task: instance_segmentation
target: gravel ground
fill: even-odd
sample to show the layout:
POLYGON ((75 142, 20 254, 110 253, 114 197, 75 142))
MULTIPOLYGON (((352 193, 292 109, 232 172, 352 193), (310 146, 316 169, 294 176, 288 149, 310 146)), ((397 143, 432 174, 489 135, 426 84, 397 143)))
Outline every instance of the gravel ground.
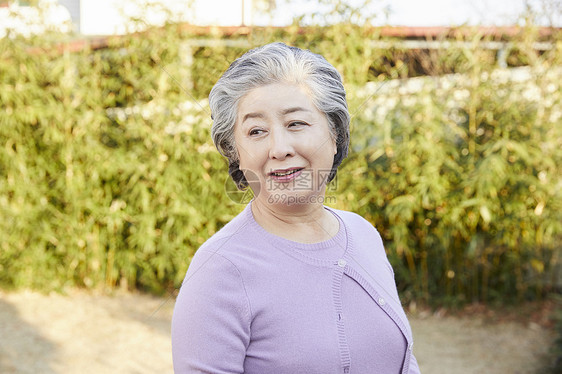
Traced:
MULTIPOLYGON (((141 294, 121 293, 111 296, 75 291, 66 296, 57 294, 45 295, 33 292, 8 293, 0 291, 0 374, 20 374, 27 373, 56 374, 121 373, 125 374, 172 373, 170 334, 170 322, 174 304, 174 298, 164 299, 141 294)), ((420 312, 410 317, 415 339, 414 351, 423 374, 461 374, 484 373, 518 374, 537 373, 545 365, 547 352, 554 336, 553 332, 534 322, 510 321, 492 321, 482 315, 474 314, 458 317, 420 312)))

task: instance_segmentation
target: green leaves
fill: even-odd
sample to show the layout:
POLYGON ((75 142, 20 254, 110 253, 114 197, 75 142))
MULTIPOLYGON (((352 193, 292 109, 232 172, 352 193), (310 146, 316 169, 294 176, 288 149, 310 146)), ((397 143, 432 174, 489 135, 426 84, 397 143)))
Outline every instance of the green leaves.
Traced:
POLYGON ((344 23, 325 28, 321 27, 252 30, 248 35, 215 35, 216 43, 179 33, 174 26, 110 40, 110 49, 57 54, 52 39, 0 39, 0 204, 0 286, 5 287, 30 287, 48 290, 77 286, 92 288, 130 287, 160 292, 180 284, 194 251, 243 208, 225 192, 226 164, 209 139, 211 122, 205 98, 215 81, 234 59, 249 47, 279 40, 322 54, 343 73, 352 119, 351 153, 338 172, 336 187, 327 193, 336 197, 336 207, 355 211, 371 221, 382 234, 399 286, 407 297, 438 303, 534 298, 549 292, 562 232, 562 109, 560 48, 536 54, 526 36, 512 42, 515 47, 506 60, 518 69, 495 69, 493 52, 478 47, 485 39, 478 35, 467 37, 470 45, 460 43, 441 50, 409 50, 381 37, 371 29, 344 23), (30 46, 40 46, 43 52, 29 55, 30 46))
POLYGON ((179 36, 157 36, 148 34, 146 38, 132 37, 114 49, 57 56, 42 54, 30 57, 25 51, 28 46, 24 41, 0 40, 0 85, 3 110, 0 114, 0 250, 1 284, 5 287, 30 287, 48 290, 74 285, 92 288, 114 287, 118 284, 160 292, 171 285, 178 285, 192 255, 201 243, 238 212, 239 207, 228 203, 223 192, 225 169, 224 160, 215 152, 197 152, 203 145, 212 149, 206 103, 184 105, 180 100, 181 87, 154 63, 155 55, 171 75, 178 71, 179 59, 172 46, 179 36), (181 123, 189 118, 188 128, 181 123))
MULTIPOLYGON (((339 173, 339 184, 346 187, 341 193, 341 207, 359 212, 370 219, 385 235, 389 256, 397 269, 399 287, 409 290, 411 297, 437 302, 480 301, 533 298, 542 295, 554 286, 543 274, 554 274, 562 231, 561 226, 562 125, 559 115, 562 105, 560 84, 562 73, 559 67, 552 67, 558 73, 542 74, 543 65, 504 71, 492 70, 469 53, 474 65, 462 76, 448 76, 420 81, 418 92, 409 90, 407 81, 389 91, 382 87, 367 99, 370 103, 361 103, 361 111, 354 120, 352 141, 360 144, 341 169, 352 171, 339 173), (545 120, 554 116, 556 121, 545 120)), ((456 57, 457 51, 449 50, 443 53, 456 57)))

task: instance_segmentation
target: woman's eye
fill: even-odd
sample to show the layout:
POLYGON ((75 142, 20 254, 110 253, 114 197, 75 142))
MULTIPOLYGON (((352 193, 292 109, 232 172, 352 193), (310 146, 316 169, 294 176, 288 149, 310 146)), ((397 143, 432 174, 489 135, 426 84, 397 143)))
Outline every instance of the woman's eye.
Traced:
POLYGON ((259 134, 263 133, 263 130, 259 129, 253 129, 249 131, 249 135, 252 136, 261 135, 259 134))
POLYGON ((294 121, 294 122, 289 123, 289 127, 295 127, 302 126, 306 125, 306 123, 298 121, 294 121))

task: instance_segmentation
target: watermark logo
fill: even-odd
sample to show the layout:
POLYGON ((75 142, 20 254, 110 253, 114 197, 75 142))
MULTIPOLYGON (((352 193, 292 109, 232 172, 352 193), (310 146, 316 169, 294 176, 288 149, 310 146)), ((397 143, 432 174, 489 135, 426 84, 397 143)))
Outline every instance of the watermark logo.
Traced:
POLYGON ((240 204, 247 204, 255 197, 259 196, 259 179, 256 174, 251 171, 247 170, 244 173, 245 178, 250 184, 255 187, 253 191, 249 186, 242 190, 240 190, 230 176, 227 176, 225 183, 225 192, 229 199, 235 203, 240 204))
POLYGON ((331 169, 321 169, 316 172, 316 177, 312 170, 302 170, 299 174, 297 178, 287 183, 279 183, 272 179, 267 179, 268 187, 268 191, 314 191, 319 190, 320 186, 325 185, 328 191, 335 191, 337 188, 337 177, 332 180, 333 181, 327 182, 332 171, 331 169))
MULTIPOLYGON (((268 178, 266 184, 267 191, 269 191, 268 202, 272 204, 284 204, 288 205, 312 203, 334 203, 336 199, 335 196, 321 196, 317 195, 303 196, 297 196, 289 192, 318 191, 322 185, 326 185, 326 191, 335 191, 337 188, 337 177, 328 183, 331 168, 326 170, 317 170, 316 177, 312 170, 303 170, 298 177, 291 181, 286 183, 279 183, 272 179, 268 178)), ((246 179, 252 188, 248 187, 242 190, 240 190, 230 176, 227 177, 224 184, 225 192, 231 201, 238 204, 246 204, 259 195, 260 191, 260 182, 258 176, 250 170, 246 170, 244 173, 246 179)))
POLYGON ((332 196, 314 195, 308 196, 290 195, 282 193, 276 193, 269 195, 267 201, 271 204, 295 205, 312 204, 320 203, 323 204, 328 203, 332 203, 332 204, 336 202, 336 197, 332 196))

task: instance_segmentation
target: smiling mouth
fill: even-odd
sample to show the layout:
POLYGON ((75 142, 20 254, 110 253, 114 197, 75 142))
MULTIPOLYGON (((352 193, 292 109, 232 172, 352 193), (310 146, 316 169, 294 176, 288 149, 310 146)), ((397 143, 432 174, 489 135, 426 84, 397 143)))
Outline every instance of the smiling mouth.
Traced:
POLYGON ((280 170, 271 172, 269 175, 276 177, 286 177, 296 173, 304 169, 302 168, 294 168, 296 169, 280 170))

